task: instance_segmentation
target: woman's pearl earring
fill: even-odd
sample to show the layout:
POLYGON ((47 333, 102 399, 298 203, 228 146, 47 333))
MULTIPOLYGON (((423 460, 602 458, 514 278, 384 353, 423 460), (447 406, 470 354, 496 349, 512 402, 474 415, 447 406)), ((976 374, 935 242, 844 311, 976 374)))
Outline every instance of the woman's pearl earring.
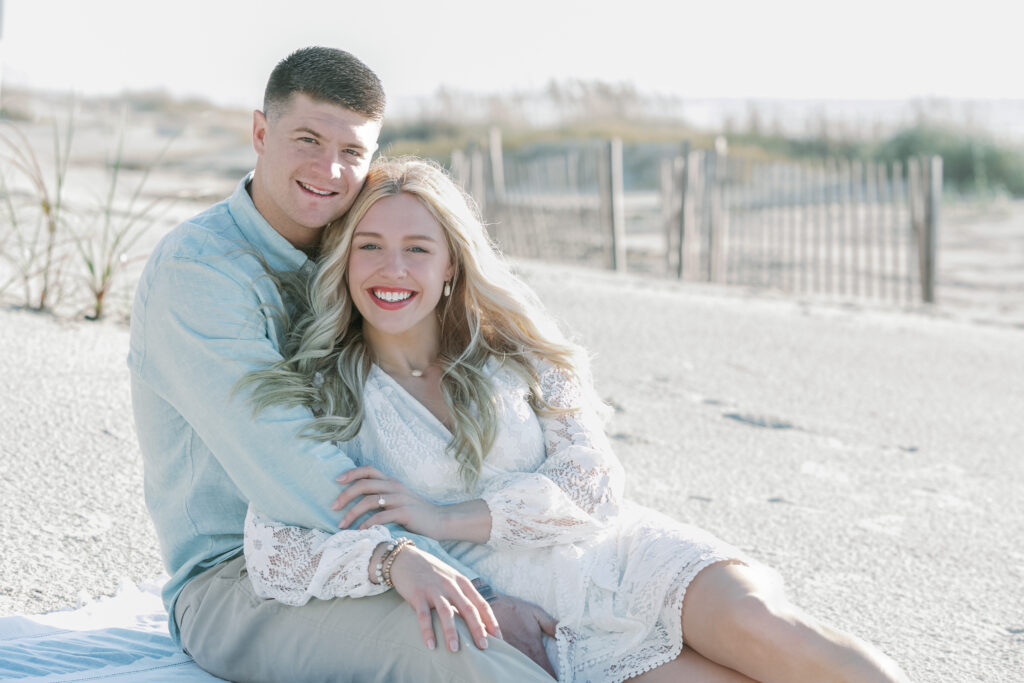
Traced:
POLYGON ((444 285, 443 293, 445 297, 450 296, 451 292, 451 288, 450 283, 446 281, 444 285))

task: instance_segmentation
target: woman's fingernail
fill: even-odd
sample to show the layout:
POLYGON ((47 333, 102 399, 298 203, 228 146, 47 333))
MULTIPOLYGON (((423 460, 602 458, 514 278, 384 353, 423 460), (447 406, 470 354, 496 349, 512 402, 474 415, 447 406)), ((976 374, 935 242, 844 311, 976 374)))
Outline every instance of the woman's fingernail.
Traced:
POLYGON ((435 641, 433 639, 429 639, 427 642, 428 649, 433 650, 435 649, 436 645, 435 641))
POLYGON ((449 647, 452 652, 457 652, 459 647, 457 639, 451 639, 449 642, 449 647))
POLYGON ((487 649, 488 646, 488 642, 486 638, 481 638, 477 640, 477 644, 479 649, 483 650, 487 649))

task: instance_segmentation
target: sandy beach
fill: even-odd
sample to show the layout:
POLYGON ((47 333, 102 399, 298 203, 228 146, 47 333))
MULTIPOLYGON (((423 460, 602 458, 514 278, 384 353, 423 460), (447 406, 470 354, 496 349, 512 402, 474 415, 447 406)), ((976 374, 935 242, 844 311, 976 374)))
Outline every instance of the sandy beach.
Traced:
MULTIPOLYGON (((629 497, 713 532, 778 570, 798 604, 838 626, 875 642, 919 681, 1024 681, 1024 506, 1020 494, 1024 471, 1024 203, 1007 201, 993 207, 951 209, 942 218, 937 307, 844 303, 524 262, 519 269, 569 331, 593 352, 597 388, 614 410, 607 428, 628 473, 629 497)), ((122 582, 147 582, 162 573, 158 544, 143 501, 142 469, 132 422, 126 357, 128 340, 126 314, 142 257, 171 225, 229 193, 254 160, 243 119, 228 114, 190 121, 148 190, 179 199, 131 252, 132 261, 109 295, 109 318, 99 323, 82 321, 83 292, 73 290, 54 316, 12 308, 20 293, 12 286, 0 301, 0 616, 44 613, 114 593, 122 582)), ((77 140, 79 188, 102 187, 104 151, 110 140, 102 111, 77 140)), ((163 144, 159 116, 128 131, 129 149, 145 164, 163 144)), ((41 125, 30 131, 39 144, 49 144, 50 129, 41 125)), ((89 194, 80 188, 68 201, 88 207, 89 194)))
MULTIPOLYGON (((1024 670, 1024 505, 1018 492, 1024 477, 1024 330, 1018 325, 937 312, 786 299, 711 286, 688 285, 523 262, 520 270, 566 327, 592 350, 599 392, 615 408, 608 427, 628 474, 629 497, 719 534, 779 571, 797 603, 843 628, 875 642, 919 681, 1019 681, 1024 670)), ((128 335, 124 321, 93 323, 0 308, 0 500, 0 615, 43 613, 113 592, 121 581, 147 581, 162 572, 157 542, 143 503, 142 471, 132 423, 125 357, 128 335)))

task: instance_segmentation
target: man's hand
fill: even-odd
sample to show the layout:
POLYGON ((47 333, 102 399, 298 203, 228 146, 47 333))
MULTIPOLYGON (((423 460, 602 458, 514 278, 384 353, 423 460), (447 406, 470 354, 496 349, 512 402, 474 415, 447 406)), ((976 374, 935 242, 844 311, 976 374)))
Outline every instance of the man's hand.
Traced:
POLYGON ((395 559, 391 569, 391 578, 395 589, 413 608, 417 615, 423 640, 430 649, 434 649, 436 643, 431 616, 431 609, 437 612, 444 636, 444 641, 452 652, 458 651, 459 641, 454 619, 456 614, 464 620, 477 646, 481 649, 487 649, 487 634, 501 637, 502 633, 497 620, 489 605, 466 577, 433 556, 414 547, 406 547, 395 559))
POLYGON ((554 638, 557 622, 539 606, 507 595, 497 594, 499 598, 489 604, 500 625, 504 640, 529 657, 553 677, 557 678, 543 644, 542 633, 554 638))

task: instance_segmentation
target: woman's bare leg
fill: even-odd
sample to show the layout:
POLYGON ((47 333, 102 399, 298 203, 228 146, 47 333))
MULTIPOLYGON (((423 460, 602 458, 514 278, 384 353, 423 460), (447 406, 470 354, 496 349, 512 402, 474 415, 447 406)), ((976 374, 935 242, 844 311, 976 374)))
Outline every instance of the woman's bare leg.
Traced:
POLYGON ((698 683, 755 683, 753 680, 731 669, 726 668, 703 657, 695 651, 685 646, 682 652, 676 659, 628 680, 633 683, 676 683, 683 681, 698 683))
POLYGON ((788 601, 780 585, 759 570, 737 563, 718 563, 703 570, 690 584, 685 595, 682 616, 684 643, 708 659, 763 682, 828 681, 907 681, 906 677, 891 659, 864 641, 821 624, 788 601))

